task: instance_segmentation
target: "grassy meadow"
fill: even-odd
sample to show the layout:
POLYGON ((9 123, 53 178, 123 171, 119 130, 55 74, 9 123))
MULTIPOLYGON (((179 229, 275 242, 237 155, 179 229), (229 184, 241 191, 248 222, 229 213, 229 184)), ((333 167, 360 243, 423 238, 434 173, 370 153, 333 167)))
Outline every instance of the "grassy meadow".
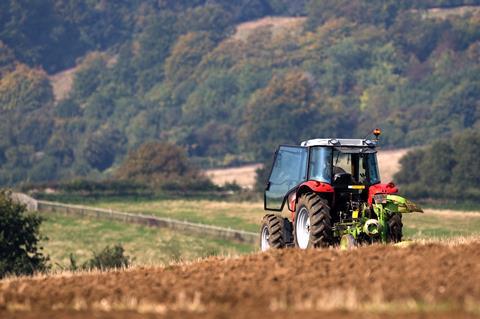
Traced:
POLYGON ((470 212, 446 210, 425 209, 425 214, 407 214, 403 216, 404 232, 405 239, 443 239, 455 237, 465 237, 476 235, 480 235, 480 212, 470 212))
POLYGON ((79 218, 54 214, 43 215, 45 219, 41 226, 41 233, 49 238, 41 242, 45 253, 49 255, 52 263, 56 269, 66 268, 70 266, 69 257, 71 253, 76 256, 78 265, 93 257, 93 251, 98 252, 108 245, 120 244, 124 247, 126 255, 134 258, 133 265, 153 265, 166 264, 178 261, 187 261, 214 255, 236 255, 253 251, 252 245, 235 243, 231 242, 177 233, 171 230, 154 228, 109 221, 84 218, 79 218))
MULTIPOLYGON (((139 213, 172 218, 205 224, 209 224, 241 230, 257 232, 264 212, 262 202, 242 202, 218 201, 201 199, 194 200, 164 199, 110 200, 102 199, 91 203, 91 205, 104 208, 135 213, 139 213)), ((405 239, 448 238, 459 236, 480 235, 480 212, 445 210, 426 208, 424 214, 407 214, 403 216, 405 239)), ((285 216, 289 215, 289 211, 284 211, 285 216)))
MULTIPOLYGON (((64 268, 70 266, 69 255, 73 253, 80 264, 93 256, 93 251, 99 251, 107 245, 122 244, 127 255, 135 258, 133 264, 140 265, 168 264, 174 261, 187 261, 213 255, 235 255, 255 251, 257 247, 204 237, 185 234, 166 229, 161 229, 110 221, 78 218, 52 214, 45 214, 46 219, 41 227, 41 232, 50 239, 42 243, 56 268, 64 268)), ((258 232, 261 219, 264 214, 263 203, 259 201, 250 202, 198 199, 103 198, 99 199, 88 199, 82 204, 127 212, 152 215, 249 231, 258 232)), ((480 212, 444 210, 429 208, 422 214, 407 214, 403 216, 404 240, 440 240, 480 235, 480 212)), ((285 217, 291 213, 284 211, 285 217)))

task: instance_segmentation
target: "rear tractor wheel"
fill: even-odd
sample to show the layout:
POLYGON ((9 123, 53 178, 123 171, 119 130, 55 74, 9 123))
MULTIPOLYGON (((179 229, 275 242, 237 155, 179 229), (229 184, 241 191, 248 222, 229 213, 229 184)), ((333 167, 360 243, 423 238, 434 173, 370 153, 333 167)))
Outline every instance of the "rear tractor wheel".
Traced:
POLYGON ((295 243, 296 247, 303 249, 311 248, 326 247, 332 244, 333 238, 331 223, 330 208, 327 201, 315 193, 308 193, 301 196, 298 202, 294 225, 295 243))
POLYGON ((388 226, 388 234, 387 238, 388 242, 395 243, 401 242, 402 238, 402 228, 403 230, 402 216, 399 214, 393 214, 388 220, 387 222, 388 226))
POLYGON ((288 219, 276 214, 268 214, 263 217, 260 235, 260 247, 261 251, 266 251, 272 248, 280 249, 284 248, 290 244, 292 240, 292 229, 291 223, 288 219))

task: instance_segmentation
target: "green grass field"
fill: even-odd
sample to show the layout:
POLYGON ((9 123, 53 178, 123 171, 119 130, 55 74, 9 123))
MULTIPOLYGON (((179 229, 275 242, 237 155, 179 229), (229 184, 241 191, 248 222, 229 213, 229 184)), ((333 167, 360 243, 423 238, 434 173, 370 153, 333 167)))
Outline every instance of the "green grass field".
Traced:
MULTIPOLYGON (((207 224, 257 232, 263 215, 263 202, 240 202, 197 200, 162 199, 156 200, 152 199, 144 200, 116 200, 101 200, 92 202, 89 204, 99 207, 135 213, 148 214, 207 224)), ((448 210, 426 209, 424 214, 407 214, 403 216, 405 238, 412 239, 435 238, 448 238, 458 236, 480 235, 480 212, 465 212, 448 210)), ((290 213, 284 212, 287 217, 290 213)))
POLYGON ((427 239, 432 238, 439 239, 463 236, 469 236, 480 235, 480 213, 465 212, 457 211, 429 210, 427 209, 425 214, 407 214, 403 216, 404 232, 404 236, 409 239, 427 239))
POLYGON ((189 200, 177 199, 162 199, 158 200, 150 199, 133 201, 129 200, 101 200, 90 203, 94 206, 109 209, 126 212, 137 213, 166 217, 198 223, 213 225, 235 229, 257 232, 262 218, 264 214, 263 208, 263 204, 259 202, 236 202, 215 200, 193 199, 189 200))
MULTIPOLYGON (((99 251, 107 245, 122 244, 129 256, 135 257, 134 264, 139 265, 164 264, 180 260, 191 260, 212 255, 234 255, 253 251, 258 248, 245 244, 239 244, 197 236, 191 236, 165 229, 159 229, 108 221, 76 218, 57 215, 48 215, 47 219, 42 225, 42 233, 51 239, 43 243, 46 253, 50 255, 54 265, 68 267, 70 253, 76 255, 80 263, 92 257, 92 251, 99 251)), ((261 219, 265 213, 261 202, 239 202, 198 199, 118 199, 89 200, 83 204, 122 211, 154 215, 248 231, 258 232, 261 219)), ((480 235, 480 213, 427 209, 425 214, 407 214, 403 216, 404 230, 404 239, 409 240, 434 239, 446 239, 460 236, 464 237, 480 235)))
POLYGON ((45 219, 41 226, 41 234, 49 238, 41 242, 46 254, 50 255, 51 261, 55 269, 70 267, 69 257, 72 252, 76 256, 79 265, 93 256, 93 251, 99 251, 108 245, 121 244, 125 249, 125 254, 134 258, 133 265, 153 265, 166 264, 177 261, 187 261, 214 255, 236 255, 253 251, 255 247, 245 244, 240 244, 207 238, 203 238, 177 233, 167 229, 152 228, 109 221, 86 219, 58 215, 44 214, 45 219))

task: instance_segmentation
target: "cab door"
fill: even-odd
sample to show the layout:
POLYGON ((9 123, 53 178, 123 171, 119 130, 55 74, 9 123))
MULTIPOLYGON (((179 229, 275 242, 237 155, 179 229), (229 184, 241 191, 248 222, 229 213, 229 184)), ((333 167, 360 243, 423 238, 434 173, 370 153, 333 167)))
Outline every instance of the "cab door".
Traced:
POLYGON ((275 155, 274 161, 267 185, 264 195, 264 206, 265 210, 282 211, 286 195, 293 189, 297 187, 301 183, 307 180, 307 171, 308 149, 309 148, 297 146, 280 146, 275 155))

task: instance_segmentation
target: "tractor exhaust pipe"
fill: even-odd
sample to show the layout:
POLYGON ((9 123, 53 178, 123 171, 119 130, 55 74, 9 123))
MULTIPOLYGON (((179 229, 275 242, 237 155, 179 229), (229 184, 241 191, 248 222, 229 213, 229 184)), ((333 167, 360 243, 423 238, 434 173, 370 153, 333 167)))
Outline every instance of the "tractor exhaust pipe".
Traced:
POLYGON ((363 229, 366 234, 371 237, 374 237, 380 234, 380 229, 381 227, 377 219, 370 219, 365 222, 363 229))

